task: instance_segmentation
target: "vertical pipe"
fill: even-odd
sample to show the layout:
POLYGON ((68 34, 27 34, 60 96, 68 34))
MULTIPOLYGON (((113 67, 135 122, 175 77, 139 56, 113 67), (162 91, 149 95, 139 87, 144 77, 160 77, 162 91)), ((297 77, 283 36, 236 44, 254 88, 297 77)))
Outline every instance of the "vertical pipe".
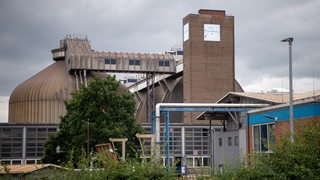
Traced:
POLYGON ((170 152, 170 143, 169 141, 170 135, 169 128, 170 130, 169 125, 170 127, 169 122, 169 111, 165 111, 166 117, 166 163, 167 171, 169 171, 170 165, 169 150, 170 152))
POLYGON ((160 142, 160 104, 157 104, 156 109, 156 116, 155 114, 156 122, 156 143, 159 144, 160 142))
POLYGON ((208 137, 209 141, 209 145, 210 159, 210 172, 213 166, 213 162, 212 164, 213 160, 213 157, 212 148, 213 150, 212 145, 212 123, 210 118, 209 123, 209 139, 208 137))
POLYGON ((181 148, 182 155, 181 153, 182 161, 182 166, 183 166, 187 165, 185 164, 186 160, 185 153, 185 127, 181 127, 181 146, 182 150, 181 148))
POLYGON ((150 87, 149 77, 149 73, 147 73, 146 76, 146 94, 147 92, 146 101, 146 114, 147 120, 146 118, 146 123, 150 122, 150 113, 149 115, 150 107, 150 92, 149 85, 150 87))
POLYGON ((79 88, 79 81, 76 69, 75 71, 76 85, 76 89, 78 92, 79 88))
POLYGON ((151 128, 152 134, 155 134, 155 115, 153 111, 152 114, 152 122, 151 126, 153 126, 151 128))
POLYGON ((83 84, 82 73, 81 69, 79 72, 80 82, 82 84, 83 84))
POLYGON ((183 158, 185 155, 185 127, 181 127, 181 140, 182 150, 181 148, 182 154, 181 154, 183 158))
POLYGON ((84 82, 86 88, 87 86, 87 81, 86 70, 84 70, 84 82))

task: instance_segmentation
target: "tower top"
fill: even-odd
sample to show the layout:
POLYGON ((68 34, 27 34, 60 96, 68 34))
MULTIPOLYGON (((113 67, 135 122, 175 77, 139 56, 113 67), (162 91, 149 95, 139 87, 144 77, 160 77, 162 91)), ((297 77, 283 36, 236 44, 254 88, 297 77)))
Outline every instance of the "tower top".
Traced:
POLYGON ((215 10, 205 9, 201 9, 197 12, 200 14, 205 14, 215 16, 219 15, 217 16, 225 16, 225 11, 223 10, 215 10))

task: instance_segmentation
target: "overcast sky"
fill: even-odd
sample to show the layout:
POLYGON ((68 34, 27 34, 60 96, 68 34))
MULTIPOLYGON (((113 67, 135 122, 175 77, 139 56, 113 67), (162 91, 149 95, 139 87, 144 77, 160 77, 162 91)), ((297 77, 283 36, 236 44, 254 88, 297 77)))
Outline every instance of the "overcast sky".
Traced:
POLYGON ((279 41, 290 36, 294 37, 293 46, 293 87, 295 92, 304 92, 320 88, 320 30, 320 0, 271 0, 265 1, 245 0, 161 0, 56 0, 0 0, 0 122, 7 121, 8 104, 9 96, 15 87, 54 62, 52 59, 51 50, 59 47, 59 40, 63 39, 66 34, 85 34, 91 42, 92 49, 99 51, 104 51, 154 53, 161 53, 176 45, 182 45, 182 18, 191 13, 197 13, 199 9, 208 9, 225 10, 227 15, 235 16, 235 68, 236 78, 240 83, 245 91, 256 92, 267 91, 273 88, 283 88, 288 89, 288 70, 289 48, 288 43, 283 43, 279 41))

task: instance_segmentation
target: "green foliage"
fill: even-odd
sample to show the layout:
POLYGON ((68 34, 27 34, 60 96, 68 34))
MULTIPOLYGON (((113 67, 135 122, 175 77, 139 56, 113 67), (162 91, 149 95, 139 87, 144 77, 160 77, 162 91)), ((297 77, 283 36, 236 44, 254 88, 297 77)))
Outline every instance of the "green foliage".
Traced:
MULTIPOLYGON (((133 180, 148 180, 150 179, 157 180, 166 179, 164 180, 176 179, 174 172, 168 173, 164 167, 158 161, 142 162, 138 161, 135 159, 128 158, 127 161, 116 161, 106 157, 97 155, 85 160, 78 165, 82 167, 89 163, 92 166, 89 168, 77 169, 69 168, 62 173, 57 175, 54 179, 64 179, 71 180, 75 179, 80 180, 85 180, 89 179, 98 180, 105 180, 103 179, 114 180, 122 179, 124 180, 128 179, 133 180), (83 163, 81 166, 80 164, 83 163)), ((75 164, 72 161, 73 157, 71 156, 66 166, 69 164, 75 164)), ((85 152, 82 153, 85 154, 85 152)))
POLYGON ((255 153, 250 159, 250 164, 247 166, 245 162, 240 166, 233 168, 227 166, 222 174, 215 172, 215 179, 320 179, 320 122, 310 122, 312 123, 301 124, 296 128, 296 132, 294 135, 294 142, 291 142, 289 136, 281 137, 278 142, 270 147, 273 152, 269 154, 263 153, 255 153))
POLYGON ((72 94, 72 98, 68 101, 65 102, 66 110, 65 116, 61 117, 61 121, 59 125, 59 132, 50 137, 45 145, 45 156, 42 162, 47 162, 56 164, 60 164, 68 161, 68 157, 70 157, 70 153, 72 153, 74 166, 78 167, 77 163, 83 161, 82 151, 87 148, 87 136, 89 131, 89 143, 90 151, 93 151, 96 144, 107 142, 109 138, 128 138, 127 145, 127 153, 129 157, 135 156, 135 151, 139 145, 138 141, 135 137, 135 134, 144 132, 141 125, 137 123, 134 116, 135 110, 135 101, 132 94, 126 91, 120 89, 120 83, 112 77, 100 78, 102 77, 95 77, 90 80, 87 87, 82 86, 79 91, 72 94), (59 146, 59 152, 55 151, 59 146))

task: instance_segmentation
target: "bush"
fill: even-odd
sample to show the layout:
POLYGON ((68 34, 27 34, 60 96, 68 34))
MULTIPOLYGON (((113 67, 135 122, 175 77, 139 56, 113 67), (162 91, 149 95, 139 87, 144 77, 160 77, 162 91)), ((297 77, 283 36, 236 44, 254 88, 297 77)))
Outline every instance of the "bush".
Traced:
POLYGON ((289 136, 284 136, 278 139, 278 142, 269 147, 273 153, 269 154, 263 153, 256 153, 251 156, 249 165, 243 162, 240 166, 234 168, 230 167, 225 168, 222 174, 216 172, 214 176, 217 179, 320 179, 320 122, 307 122, 309 123, 299 124, 296 128, 294 136, 294 142, 291 142, 289 136))

